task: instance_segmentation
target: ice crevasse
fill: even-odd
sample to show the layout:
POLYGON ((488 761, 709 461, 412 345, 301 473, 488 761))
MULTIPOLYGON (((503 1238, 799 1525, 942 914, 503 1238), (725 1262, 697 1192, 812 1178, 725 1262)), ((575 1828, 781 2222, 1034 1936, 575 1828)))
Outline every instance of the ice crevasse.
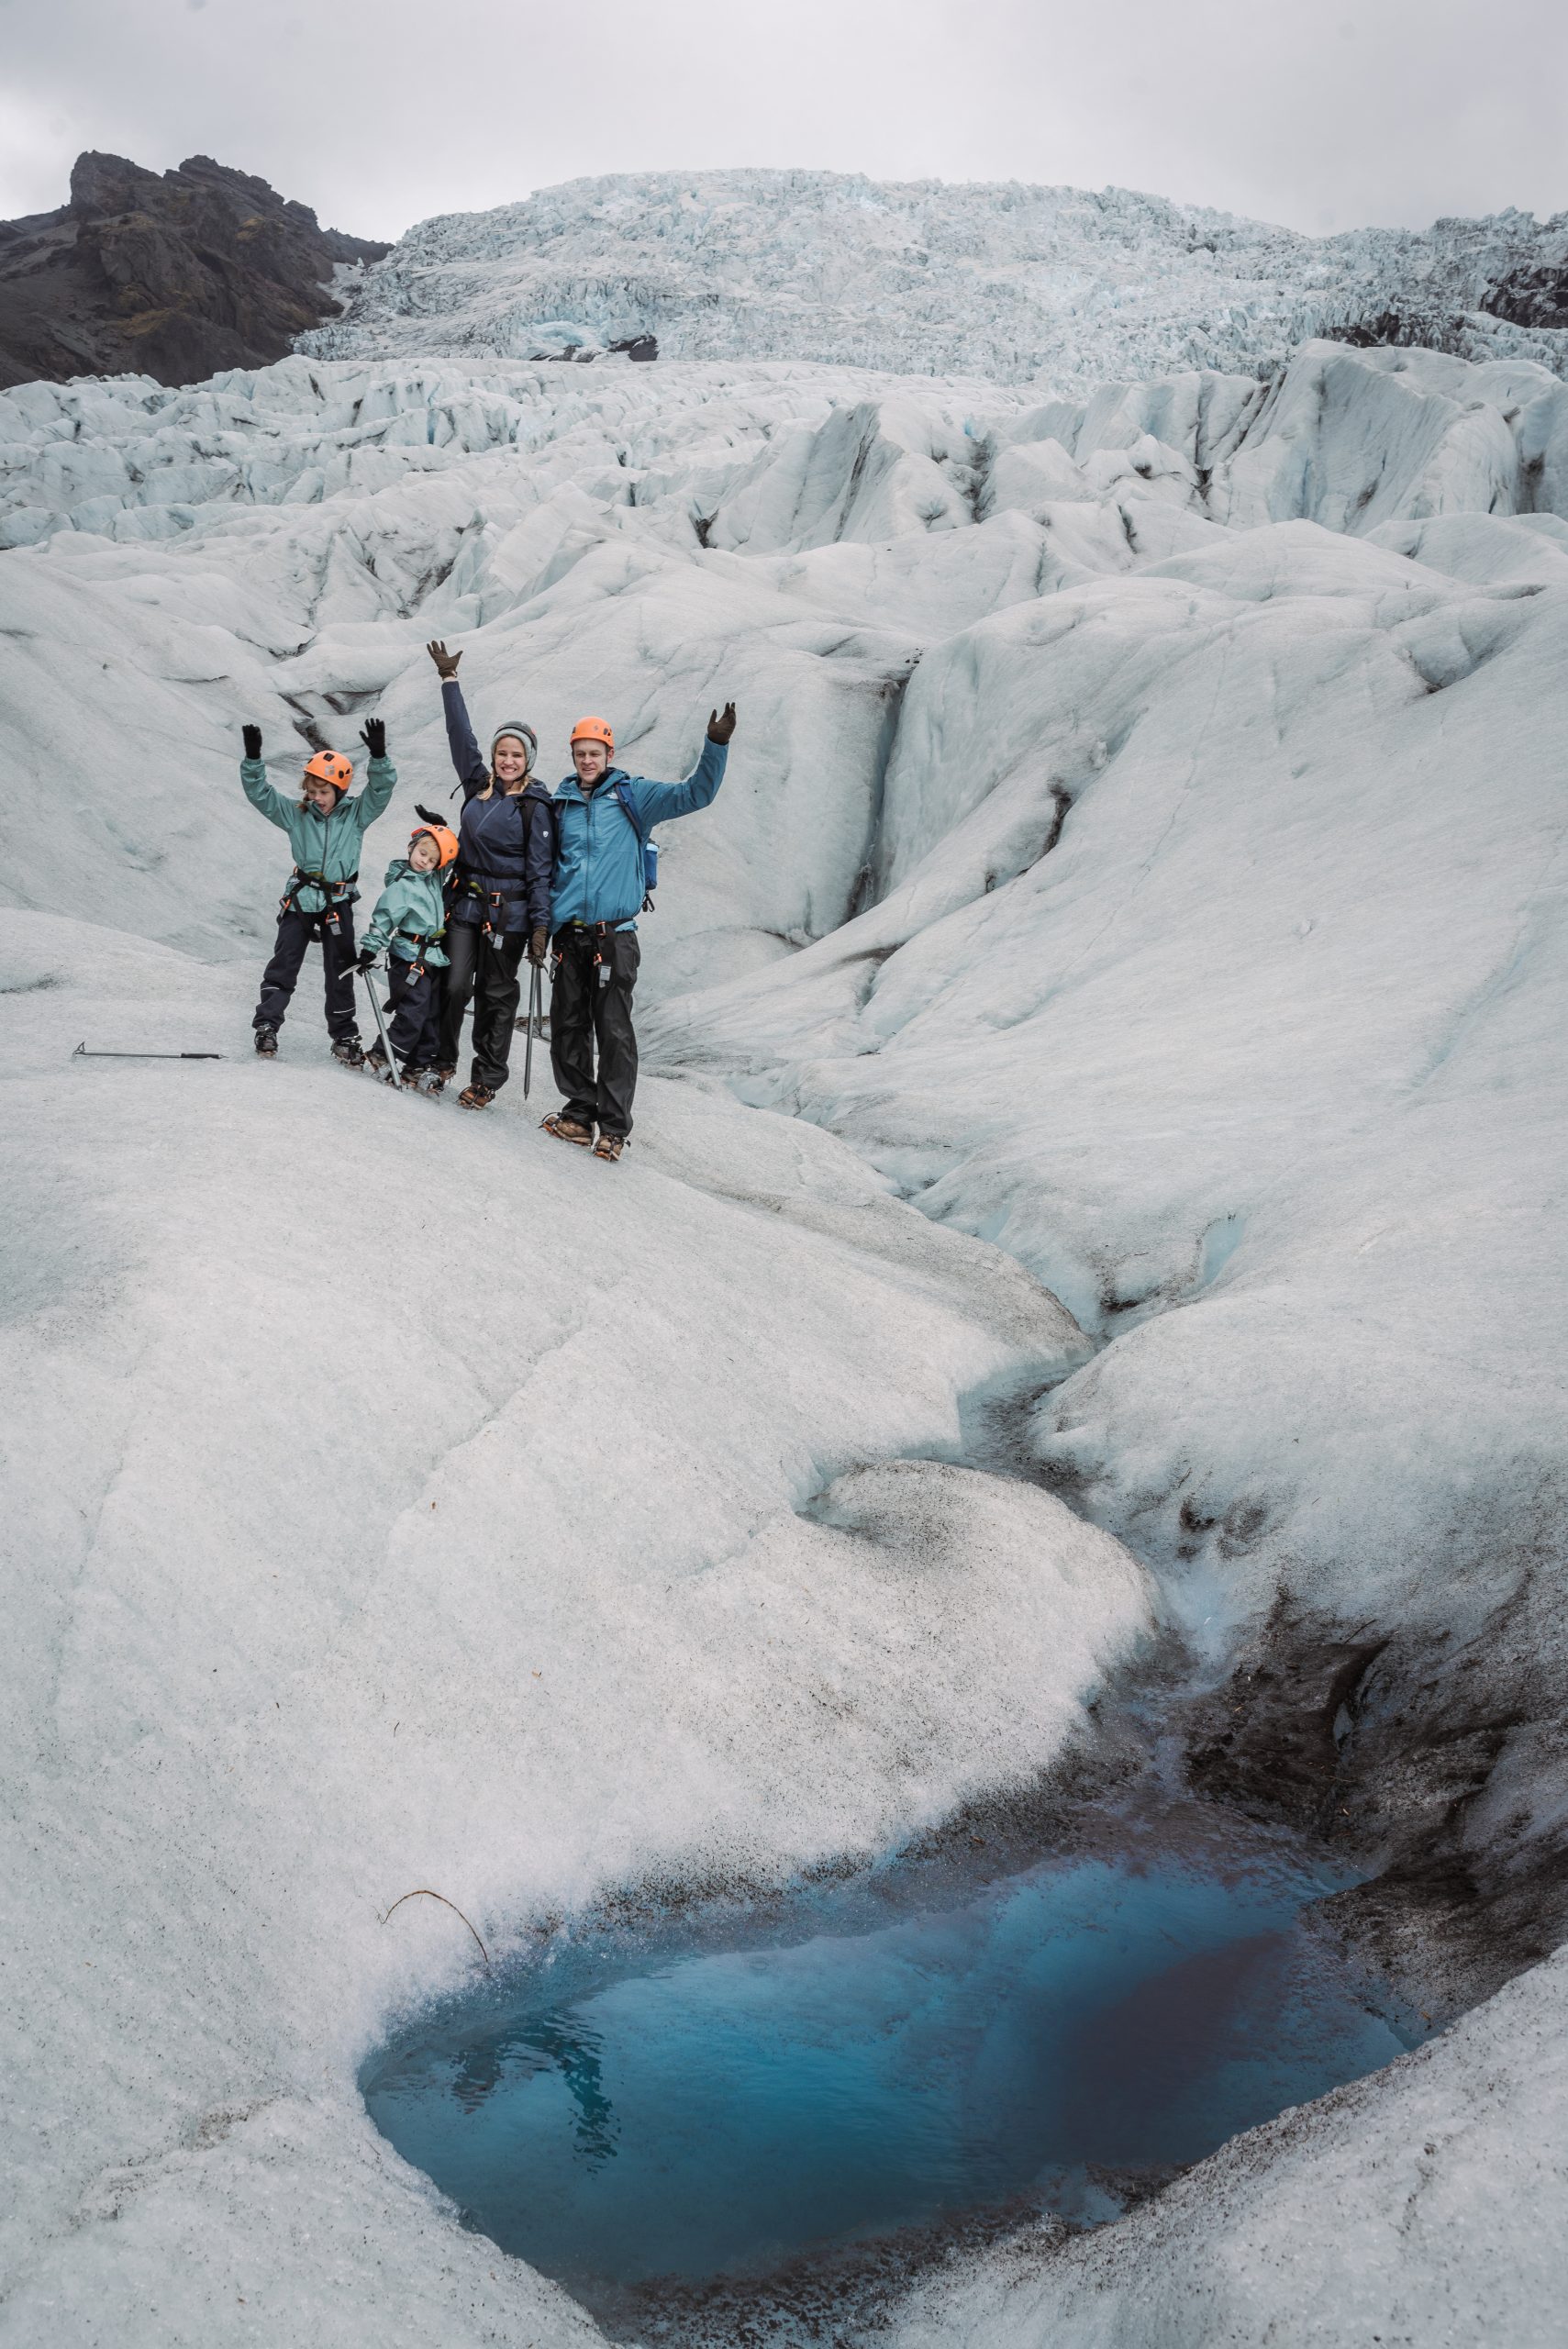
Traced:
MULTIPOLYGON (((1337 1739, 1362 1849, 1430 1870, 1430 1943, 1459 2021, 1411 2059, 1229 2146, 1144 2210, 1065 2252, 973 2259, 891 2313, 908 2341, 1543 2341, 1563 2241, 1562 1990, 1550 1890, 1561 1828, 1563 1066, 1568 394, 1540 367, 1310 344, 1275 384, 1200 373, 1044 404, 1019 387, 729 360, 650 369, 302 359, 173 394, 133 378, 0 395, 4 1036, 7 1999, 15 2035, 0 2339, 562 2342, 593 2330, 565 2296, 473 2236, 369 2125, 354 2066, 401 2003, 463 1977, 473 1943, 414 1884, 446 1891, 498 1952, 628 1885, 753 1879, 878 1852, 1062 1758, 1107 1679, 1173 1624, 1216 1675, 1353 1652, 1337 1739), (611 705, 628 765, 678 774, 722 692, 744 725, 713 810, 670 831, 646 957, 648 1069, 634 1151, 612 1174, 548 1143, 511 1095, 484 1121, 389 1097, 325 1065, 306 977, 275 1069, 245 1058, 250 992, 281 873, 233 771, 240 719, 260 721, 282 781, 310 735, 350 750, 365 710, 386 716, 401 783, 378 852, 445 772, 428 635, 460 644, 475 715, 528 713, 553 764, 580 707, 611 705), (963 1427, 987 1399, 1027 1406, 1024 1442, 1061 1491, 964 1465, 963 1427), (74 1063, 80 1038, 232 1054, 219 1064, 74 1063)), ((1404 1905, 1385 1913, 1382 1953, 1414 1968, 1404 1905)), ((1245 1752, 1211 1768, 1244 1796, 1245 1752)))

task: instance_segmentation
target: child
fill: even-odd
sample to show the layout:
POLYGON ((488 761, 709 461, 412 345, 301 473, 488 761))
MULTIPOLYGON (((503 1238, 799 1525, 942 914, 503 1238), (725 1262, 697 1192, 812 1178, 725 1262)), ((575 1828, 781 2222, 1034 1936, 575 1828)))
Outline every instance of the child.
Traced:
MULTIPOLYGON (((447 828, 425 819, 412 832, 406 858, 396 860, 388 869, 385 886, 374 910, 356 965, 361 972, 370 972, 381 949, 386 947, 393 1020, 390 1038, 391 1051, 401 1065, 403 1085, 417 1089, 421 1076, 435 1069, 443 1000, 437 974, 449 962, 439 942, 447 930, 447 904, 442 875, 456 862, 458 838, 447 828)), ((365 1058, 365 1065, 379 1075, 389 1073, 379 1040, 365 1058)))
POLYGON ((243 727, 244 757, 239 773, 247 798, 266 818, 286 831, 296 863, 280 905, 275 949, 264 974, 253 1020, 256 1052, 275 1057, 278 1035, 297 980, 307 943, 319 937, 323 954, 326 1015, 334 1056, 350 1066, 360 1066, 364 1055, 355 1022, 352 978, 355 951, 352 910, 363 831, 385 809, 397 779, 385 756, 385 725, 373 718, 361 733, 371 757, 366 788, 356 800, 346 796, 354 771, 348 758, 320 751, 306 764, 302 799, 292 802, 267 781, 259 727, 243 727))

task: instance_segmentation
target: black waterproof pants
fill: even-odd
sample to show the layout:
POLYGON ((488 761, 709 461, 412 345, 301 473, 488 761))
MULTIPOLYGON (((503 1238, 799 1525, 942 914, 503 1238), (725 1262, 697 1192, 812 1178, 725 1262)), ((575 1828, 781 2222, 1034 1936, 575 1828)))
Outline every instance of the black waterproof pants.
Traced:
POLYGON ((263 974, 261 994, 253 1018, 253 1028, 281 1028, 294 992, 308 943, 320 939, 324 963, 326 1021, 334 1041, 357 1033, 353 991, 353 965, 356 953, 352 904, 342 904, 324 913, 303 914, 292 908, 279 916, 275 949, 263 974))
POLYGON ((480 926, 450 923, 443 942, 449 956, 438 1058, 440 1065, 456 1068, 460 1057, 462 1015, 472 994, 473 1000, 472 1081, 495 1094, 506 1083, 514 1026, 522 998, 519 968, 527 940, 521 931, 495 942, 487 939, 480 926))
POLYGON ((636 931, 616 930, 604 933, 567 927, 557 933, 550 1007, 551 1063, 555 1082, 563 1097, 565 1117, 611 1135, 629 1136, 638 1068, 638 1052, 630 1008, 641 953, 636 931))
POLYGON ((388 1038, 394 1057, 404 1070, 422 1071, 435 1066, 440 1034, 441 973, 424 965, 406 962, 388 954, 389 998, 393 1015, 388 1038))

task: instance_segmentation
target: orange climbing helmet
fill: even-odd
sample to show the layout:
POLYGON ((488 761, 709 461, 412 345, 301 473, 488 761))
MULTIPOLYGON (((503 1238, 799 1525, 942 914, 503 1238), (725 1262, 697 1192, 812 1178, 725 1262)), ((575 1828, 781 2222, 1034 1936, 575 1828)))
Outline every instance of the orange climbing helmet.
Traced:
POLYGON ((353 777, 353 766, 350 760, 331 751, 321 751, 314 754, 305 768, 305 777, 322 781, 334 786, 341 793, 346 792, 353 777))
POLYGON ((607 753, 614 751, 614 732, 607 721, 599 717, 588 716, 580 718, 576 723, 570 737, 571 745, 574 747, 578 742, 591 742, 602 745, 607 753))
POLYGON ((439 852, 439 864, 437 870, 443 871, 456 861, 459 853, 459 839, 449 828, 439 825, 422 821, 413 829, 409 838, 409 851, 421 836, 428 836, 436 843, 439 852))

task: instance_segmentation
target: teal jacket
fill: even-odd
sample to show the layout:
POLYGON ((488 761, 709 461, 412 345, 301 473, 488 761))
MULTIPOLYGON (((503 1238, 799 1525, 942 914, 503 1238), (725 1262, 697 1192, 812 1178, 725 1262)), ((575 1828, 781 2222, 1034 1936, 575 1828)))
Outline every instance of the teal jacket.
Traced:
POLYGON ((644 836, 658 823, 706 807, 718 791, 727 762, 727 747, 706 739, 697 766, 684 783, 671 784, 628 775, 614 766, 586 796, 573 772, 558 785, 554 796, 557 843, 551 919, 555 930, 573 921, 632 929, 644 896, 642 841, 617 798, 612 785, 622 784, 644 836))
POLYGON ((308 876, 294 892, 293 902, 303 915, 322 912, 328 902, 328 893, 316 884, 329 883, 335 902, 352 902, 359 893, 347 885, 357 878, 363 830, 384 812, 396 785, 396 771, 388 760, 371 759, 364 790, 356 797, 343 798, 326 818, 277 790, 267 779, 266 765, 261 760, 242 760, 239 774, 246 796, 261 814, 287 833, 298 874, 308 876))
POLYGON ((446 966, 449 958, 437 941, 444 935, 447 918, 447 901, 439 872, 417 873, 406 859, 395 860, 387 870, 385 885, 361 941, 361 946, 379 952, 384 948, 405 963, 421 960, 431 968, 446 966))

